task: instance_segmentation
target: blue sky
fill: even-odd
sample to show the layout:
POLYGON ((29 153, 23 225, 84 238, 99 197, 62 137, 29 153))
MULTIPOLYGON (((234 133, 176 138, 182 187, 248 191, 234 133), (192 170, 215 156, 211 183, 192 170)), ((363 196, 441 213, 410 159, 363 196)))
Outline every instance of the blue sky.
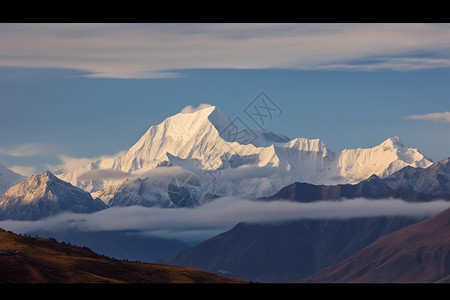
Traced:
POLYGON ((450 156, 450 24, 0 24, 0 163, 27 175, 47 169, 70 169, 93 158, 126 150, 151 126, 178 112, 186 106, 207 103, 218 106, 231 118, 239 117, 251 127, 255 126, 243 110, 260 92, 264 92, 282 109, 282 114, 265 125, 268 129, 292 137, 320 138, 330 150, 337 151, 347 148, 372 147, 393 136, 399 136, 405 146, 417 148, 426 156, 436 161, 450 156))

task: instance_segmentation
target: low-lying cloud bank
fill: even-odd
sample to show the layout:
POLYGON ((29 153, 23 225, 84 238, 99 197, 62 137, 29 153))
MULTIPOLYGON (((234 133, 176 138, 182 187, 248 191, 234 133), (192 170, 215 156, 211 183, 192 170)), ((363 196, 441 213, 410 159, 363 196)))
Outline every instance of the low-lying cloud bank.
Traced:
POLYGON ((194 239, 204 239, 228 230, 240 222, 275 222, 304 219, 343 219, 361 217, 394 216, 398 215, 403 216, 427 217, 438 213, 450 207, 450 202, 440 200, 423 203, 410 203, 396 199, 369 200, 362 198, 333 201, 322 201, 310 203, 301 203, 285 201, 274 201, 270 202, 254 201, 232 197, 224 197, 195 208, 149 208, 136 206, 126 207, 114 207, 90 214, 82 214, 66 213, 36 221, 15 221, 9 220, 0 222, 0 227, 9 230, 22 233, 44 231, 52 231, 72 229, 92 231, 125 230, 138 230, 145 234, 170 238, 176 238, 187 241, 194 239))

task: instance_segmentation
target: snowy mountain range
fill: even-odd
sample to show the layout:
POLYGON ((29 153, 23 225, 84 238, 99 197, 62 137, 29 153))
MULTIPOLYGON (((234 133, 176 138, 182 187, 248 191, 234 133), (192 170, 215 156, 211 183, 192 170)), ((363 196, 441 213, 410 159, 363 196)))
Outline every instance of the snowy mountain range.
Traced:
POLYGON ((236 118, 233 122, 218 107, 210 106, 190 113, 179 113, 150 128, 126 153, 110 158, 96 160, 72 172, 58 175, 62 179, 99 197, 106 203, 112 199, 111 203, 132 204, 152 203, 165 207, 170 206, 170 195, 166 192, 171 178, 182 172, 188 172, 195 175, 201 183, 201 196, 198 202, 202 203, 219 196, 239 195, 244 197, 257 198, 271 195, 283 187, 296 181, 314 184, 333 184, 356 183, 369 177, 374 174, 382 178, 386 177, 407 166, 424 168, 433 164, 416 149, 405 147, 397 137, 389 138, 373 148, 346 149, 339 152, 330 151, 320 139, 290 138, 267 131, 244 128, 236 118), (153 196, 142 191, 152 185, 153 196), (158 176, 162 169, 166 169, 164 177, 158 176))
POLYGON ((427 168, 418 168, 406 167, 383 179, 383 182, 392 189, 399 189, 406 190, 410 189, 416 192, 438 197, 440 196, 449 195, 450 185, 450 157, 432 164, 432 165, 427 168))
MULTIPOLYGON (((70 173, 62 174, 58 178, 48 171, 31 177, 11 188, 0 198, 0 217, 16 219, 38 219, 65 211, 87 213, 114 206, 177 207, 193 207, 223 196, 237 196, 253 199, 266 197, 279 198, 279 194, 292 193, 286 197, 295 199, 291 186, 295 182, 294 192, 300 188, 302 197, 309 196, 305 189, 319 189, 322 194, 324 189, 331 190, 326 184, 337 183, 347 185, 355 184, 356 192, 346 193, 347 187, 331 186, 340 190, 332 193, 337 197, 367 196, 376 198, 388 196, 401 197, 417 193, 438 195, 450 189, 449 160, 433 164, 416 149, 404 147, 398 137, 389 138, 376 147, 365 149, 347 149, 336 153, 327 149, 322 141, 302 138, 291 139, 268 131, 244 129, 229 119, 218 107, 210 106, 190 113, 179 113, 150 128, 126 153, 110 158, 97 160, 70 173), (398 194, 391 194, 392 189, 398 194)), ((8 184, 24 178, 5 168, 0 168, 1 174, 7 174, 8 184)))
POLYGON ((68 183, 61 180, 48 171, 39 174, 31 176, 24 181, 13 186, 0 198, 0 220, 6 219, 25 220, 35 220, 40 219, 63 212, 90 213, 106 208, 106 205, 101 201, 97 199, 93 199, 89 193, 68 183))
POLYGON ((314 185, 300 182, 296 182, 286 186, 272 196, 261 198, 261 200, 277 200, 282 199, 300 202, 311 202, 323 200, 336 200, 344 198, 349 199, 360 197, 375 199, 395 198, 410 202, 425 202, 439 199, 450 200, 450 158, 446 158, 426 168, 414 168, 409 166, 402 169, 385 178, 380 178, 375 175, 356 184, 324 185, 314 185))
MULTIPOLYGON (((303 202, 361 197, 376 199, 391 197, 413 202, 421 202, 439 199, 450 200, 450 158, 433 163, 416 149, 405 147, 398 137, 389 138, 373 148, 348 149, 338 152, 330 151, 320 139, 293 138, 260 129, 251 130, 236 119, 232 121, 218 107, 208 106, 189 113, 179 113, 150 128, 128 151, 114 157, 96 160, 69 173, 55 175, 48 171, 25 178, 0 165, 0 187, 9 188, 0 198, 0 220, 38 220, 66 212, 87 214, 110 208, 117 211, 125 211, 130 208, 116 208, 126 206, 173 208, 182 207, 191 208, 224 196, 234 196, 263 201, 289 200, 303 202)), ((381 216, 372 218, 358 218, 342 220, 294 220, 287 222, 260 224, 240 223, 227 232, 215 236, 189 248, 188 243, 164 237, 155 237, 137 234, 140 230, 93 231, 87 234, 82 230, 47 229, 35 234, 47 233, 67 241, 87 245, 111 256, 155 260, 200 268, 220 273, 226 271, 243 278, 273 282, 283 282, 307 276, 321 268, 338 262, 386 234, 417 222, 418 218, 381 216)))
POLYGON ((19 174, 11 170, 0 164, 0 195, 4 194, 10 187, 24 180, 26 177, 19 174))

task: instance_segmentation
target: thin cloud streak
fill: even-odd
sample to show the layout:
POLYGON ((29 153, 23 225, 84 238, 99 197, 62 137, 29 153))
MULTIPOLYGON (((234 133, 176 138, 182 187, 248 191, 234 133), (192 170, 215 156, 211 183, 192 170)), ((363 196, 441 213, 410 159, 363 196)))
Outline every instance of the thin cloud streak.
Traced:
POLYGON ((323 65, 312 67, 313 70, 337 70, 360 71, 380 71, 384 70, 403 71, 412 71, 443 68, 450 68, 450 59, 444 58, 432 58, 410 57, 399 57, 397 58, 377 58, 369 59, 369 62, 363 63, 351 62, 340 64, 323 65))
POLYGON ((68 155, 63 154, 58 156, 61 162, 60 164, 54 165, 46 165, 47 168, 53 172, 60 173, 65 173, 72 172, 78 169, 91 163, 95 163, 99 160, 106 159, 112 159, 117 156, 123 155, 126 152, 122 151, 114 155, 104 155, 97 157, 90 158, 82 157, 72 157, 68 155))
POLYGON ((85 173, 84 173, 77 178, 80 180, 111 180, 130 179, 137 178, 137 176, 131 173, 125 172, 119 170, 111 169, 98 169, 96 170, 92 170, 85 173))
POLYGON ((416 120, 426 120, 439 122, 443 122, 450 123, 450 112, 440 112, 436 113, 432 113, 420 115, 411 115, 406 117, 407 119, 416 120))
POLYGON ((305 69, 346 69, 363 70, 384 68, 394 70, 449 67, 448 58, 450 54, 450 26, 446 24, 29 24, 0 24, 0 66, 21 67, 67 68, 87 71, 91 77, 127 78, 168 78, 180 76, 179 70, 197 68, 205 68, 261 69, 268 68, 305 69), (376 64, 349 64, 353 61, 380 57, 384 58, 376 64), (428 53, 430 58, 413 58, 428 53))
POLYGON ((41 155, 46 154, 48 154, 48 152, 52 151, 51 147, 42 143, 28 143, 20 145, 10 148, 0 148, 0 154, 16 157, 28 157, 41 155))
POLYGON ((187 240, 195 238, 203 239, 230 229, 239 222, 268 223, 306 219, 345 219, 359 217, 395 216, 411 216, 422 217, 431 216, 450 207, 450 201, 435 201, 423 203, 410 203, 395 199, 369 200, 362 198, 337 201, 322 201, 310 203, 301 203, 285 201, 274 201, 270 202, 254 201, 232 197, 224 197, 195 208, 175 208, 171 209, 154 207, 150 208, 136 206, 126 207, 113 207, 93 214, 79 214, 67 213, 37 221, 0 221, 0 227, 17 232, 49 231, 71 229, 96 231, 101 230, 137 230, 148 235, 160 236, 187 240))

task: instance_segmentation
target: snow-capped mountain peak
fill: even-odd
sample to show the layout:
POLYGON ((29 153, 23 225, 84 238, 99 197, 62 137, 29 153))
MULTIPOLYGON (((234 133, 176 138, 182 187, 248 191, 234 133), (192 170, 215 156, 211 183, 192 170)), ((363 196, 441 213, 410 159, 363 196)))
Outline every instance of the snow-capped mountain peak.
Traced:
POLYGON ((10 188, 4 195, 6 197, 21 197, 23 202, 32 202, 44 196, 48 196, 49 190, 49 186, 53 181, 56 184, 67 185, 69 184, 59 179, 50 172, 49 171, 45 171, 39 174, 31 176, 24 181, 10 188))
POLYGON ((386 139, 380 144, 372 148, 360 149, 347 149, 342 151, 339 156, 338 166, 348 165, 342 169, 341 175, 350 179, 349 183, 356 183, 363 177, 367 178, 371 175, 374 174, 382 178, 386 177, 407 166, 418 167, 424 168, 429 166, 433 163, 428 159, 415 148, 409 148, 405 147, 397 136, 386 139))
POLYGON ((13 186, 0 198, 0 219, 14 219, 31 220, 38 219, 63 212, 90 213, 107 207, 103 202, 97 199, 93 199, 89 193, 66 182, 58 178, 49 171, 45 172, 35 175, 29 177, 24 181, 13 186))
POLYGON ((149 127, 149 129, 139 140, 122 158, 120 162, 120 169, 125 172, 132 172, 144 169, 148 169, 156 167, 158 163, 169 160, 165 153, 170 153, 180 158, 197 157, 201 153, 207 152, 221 140, 219 132, 225 128, 231 121, 218 109, 214 105, 191 113, 179 113, 166 119, 158 125, 149 127))
MULTIPOLYGON (((275 192, 284 186, 296 181, 318 184, 356 183, 375 174, 380 177, 385 177, 406 166, 427 167, 432 163, 416 149, 405 147, 397 136, 387 139, 373 148, 346 149, 339 152, 330 151, 320 139, 291 138, 265 130, 249 128, 240 118, 231 119, 217 106, 207 106, 200 109, 176 114, 167 118, 159 124, 151 126, 139 140, 124 154, 111 158, 96 161, 71 173, 59 175, 63 179, 90 192, 97 192, 108 186, 125 183, 115 180, 83 180, 84 173, 100 169, 112 169, 131 174, 131 179, 161 166, 180 166, 195 173, 210 172, 211 182, 204 182, 204 188, 210 195, 235 195, 261 197, 275 192), (270 171, 271 176, 262 176, 255 170, 255 177, 248 176, 244 179, 228 180, 213 172, 225 172, 249 166, 270 171)), ((119 190, 122 192, 128 189, 109 189, 109 191, 119 190)))
POLYGON ((381 147, 405 147, 398 136, 394 136, 387 139, 380 144, 381 147))

